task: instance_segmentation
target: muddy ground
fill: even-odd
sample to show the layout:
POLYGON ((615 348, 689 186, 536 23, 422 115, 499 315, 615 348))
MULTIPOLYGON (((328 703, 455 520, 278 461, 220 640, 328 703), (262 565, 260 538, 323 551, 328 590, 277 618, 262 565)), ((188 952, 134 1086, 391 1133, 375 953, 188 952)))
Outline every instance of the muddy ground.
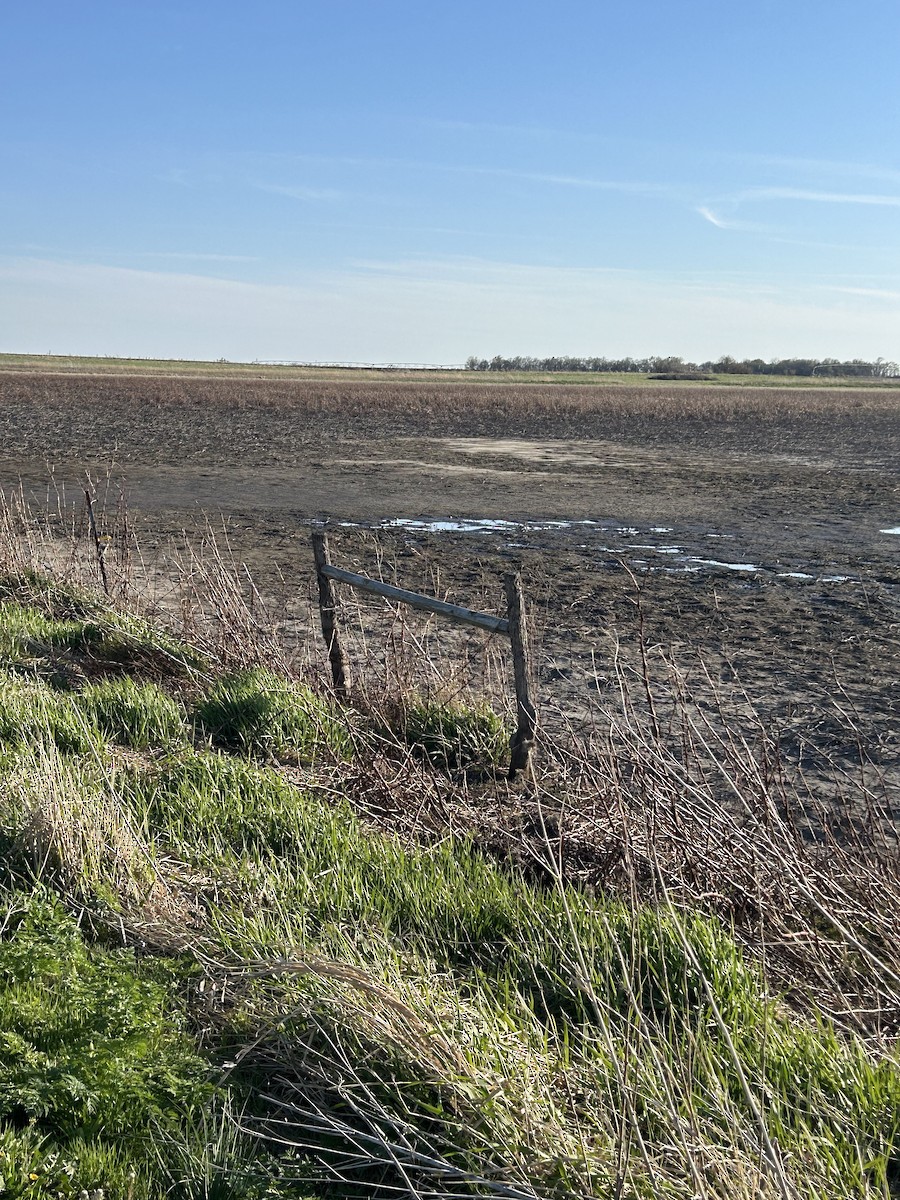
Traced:
POLYGON ((539 687, 544 706, 584 721, 615 686, 610 646, 618 639, 626 662, 636 665, 642 643, 654 662, 671 656, 707 704, 717 687, 749 720, 747 699, 795 760, 827 753, 853 773, 861 756, 892 790, 900 779, 897 684, 900 679, 900 534, 900 486, 900 391, 754 392, 748 389, 506 387, 421 382, 234 383, 0 375, 0 479, 10 488, 19 482, 39 506, 60 490, 77 504, 86 468, 97 482, 124 480, 132 522, 149 559, 181 531, 226 523, 231 550, 248 564, 260 590, 286 613, 296 592, 295 625, 304 623, 312 569, 308 538, 311 523, 328 521, 335 559, 414 588, 434 588, 458 603, 499 607, 503 571, 521 569, 532 604, 540 652, 539 687))

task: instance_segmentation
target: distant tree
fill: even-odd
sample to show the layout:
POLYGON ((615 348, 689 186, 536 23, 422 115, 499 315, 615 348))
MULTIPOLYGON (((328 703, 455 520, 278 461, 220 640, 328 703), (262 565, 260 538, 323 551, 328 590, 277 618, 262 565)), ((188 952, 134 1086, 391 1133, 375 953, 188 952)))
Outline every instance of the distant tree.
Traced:
POLYGON ((739 373, 741 365, 730 355, 724 355, 717 362, 708 364, 703 364, 704 368, 710 369, 722 374, 739 373))
POLYGON ((472 371, 506 372, 513 371, 554 373, 571 372, 659 374, 680 377, 709 373, 780 376, 888 378, 900 378, 900 367, 896 362, 879 358, 874 362, 858 359, 842 362, 835 358, 828 357, 820 360, 808 358, 785 358, 766 362, 760 358, 737 360, 729 355, 699 364, 688 362, 679 356, 651 356, 644 358, 608 359, 604 357, 557 356, 542 358, 528 356, 504 357, 496 354, 491 360, 471 356, 466 360, 465 369, 472 371))

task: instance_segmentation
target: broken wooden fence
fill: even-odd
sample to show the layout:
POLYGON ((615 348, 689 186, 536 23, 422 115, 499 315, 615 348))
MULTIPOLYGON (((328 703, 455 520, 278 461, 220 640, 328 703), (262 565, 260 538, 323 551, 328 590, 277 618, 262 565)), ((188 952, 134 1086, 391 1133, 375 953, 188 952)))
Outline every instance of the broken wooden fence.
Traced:
POLYGON ((335 693, 345 700, 349 694, 349 667, 338 635, 336 582, 346 584, 356 589, 495 633, 509 635, 512 651, 517 713, 517 728, 511 739, 510 780, 527 767, 536 729, 536 713, 530 691, 529 649, 525 616, 524 596, 520 576, 512 573, 504 577, 508 618, 496 617, 410 591, 334 566, 330 561, 327 537, 322 531, 311 534, 316 566, 322 632, 328 652, 335 693))

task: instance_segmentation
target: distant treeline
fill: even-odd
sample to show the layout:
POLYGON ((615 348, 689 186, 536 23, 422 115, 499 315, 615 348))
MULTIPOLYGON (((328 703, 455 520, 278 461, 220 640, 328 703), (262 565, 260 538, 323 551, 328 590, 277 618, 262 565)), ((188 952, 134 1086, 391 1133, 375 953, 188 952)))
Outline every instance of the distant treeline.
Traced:
POLYGON ((679 357, 622 358, 558 356, 541 358, 527 356, 503 357, 498 355, 490 359, 469 357, 465 365, 466 370, 498 372, 508 371, 621 373, 678 375, 731 374, 794 376, 886 378, 900 376, 898 363, 879 358, 873 362, 859 359, 841 361, 832 358, 818 359, 800 358, 765 361, 761 359, 738 360, 726 355, 718 360, 699 363, 688 362, 679 357))

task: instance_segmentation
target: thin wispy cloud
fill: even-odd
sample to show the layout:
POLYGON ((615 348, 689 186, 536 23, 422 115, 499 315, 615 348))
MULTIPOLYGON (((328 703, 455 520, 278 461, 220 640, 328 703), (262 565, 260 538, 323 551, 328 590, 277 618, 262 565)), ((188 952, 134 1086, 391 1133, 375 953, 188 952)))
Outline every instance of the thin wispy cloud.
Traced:
POLYGON ((900 195, 868 193, 854 193, 814 190, 792 187, 767 186, 745 189, 722 199, 736 203, 755 201, 782 200, 814 203, 887 207, 900 207, 900 195))
POLYGON ((330 202, 344 199, 344 193, 336 189, 312 187, 305 185, 287 185, 259 182, 254 182, 250 185, 257 190, 287 197, 295 200, 307 202, 330 202))
POLYGON ((842 160, 835 160, 763 154, 748 152, 738 152, 717 156, 726 161, 737 162, 748 165, 781 168, 794 172, 824 176, 867 179, 877 179, 900 184, 900 170, 880 164, 866 163, 842 160))
POLYGON ((176 185, 180 187, 191 188, 193 185, 193 180, 191 175, 186 168, 171 167, 166 171, 156 177, 162 182, 176 185))
POLYGON ((801 237, 791 237, 774 233, 769 233, 764 235, 768 241, 779 244, 810 249, 839 252, 843 254, 851 254, 855 255, 870 254, 873 246, 868 246, 857 243, 845 243, 834 241, 820 240, 801 237))
POLYGON ((696 212, 708 222, 719 229, 731 231, 758 233, 771 233, 770 227, 757 223, 744 221, 737 219, 724 217, 705 205, 701 205, 696 208, 696 212))
POLYGON ((698 206, 695 211, 709 223, 722 230, 749 233, 756 235, 767 242, 788 246, 827 251, 835 251, 847 254, 861 254, 870 252, 871 247, 855 243, 845 243, 800 237, 791 237, 773 227, 758 223, 722 217, 707 206, 698 206))
POLYGON ((829 290, 839 293, 855 296, 869 297, 888 301, 894 303, 900 302, 900 291, 879 288, 842 286, 832 286, 829 290))
MULTIPOLYGON (((900 194, 827 188, 812 188, 791 183, 753 186, 715 196, 698 204, 703 191, 710 193, 708 183, 702 185, 697 178, 703 160, 780 168, 793 173, 818 174, 823 180, 830 177, 873 179, 900 184, 900 171, 870 164, 748 153, 705 153, 683 149, 681 179, 611 178, 557 170, 535 170, 396 156, 278 152, 236 157, 275 167, 309 166, 357 170, 450 174, 465 177, 503 179, 546 186, 625 194, 667 197, 678 202, 691 204, 708 220, 722 228, 740 228, 720 210, 721 205, 784 200, 809 203, 900 208, 900 194)), ((251 187, 307 202, 339 201, 348 197, 338 189, 298 184, 271 183, 250 179, 251 187)), ((557 131, 536 126, 521 126, 453 120, 431 120, 419 122, 428 128, 469 130, 556 138, 557 131)), ((591 134, 570 134, 574 140, 596 142, 609 140, 591 134)), ((629 139, 628 144, 643 146, 651 144, 640 139, 629 139)))
POLYGON ((696 211, 706 220, 717 228, 724 229, 729 229, 734 227, 734 222, 727 221, 715 214, 712 210, 705 206, 699 206, 696 211))
POLYGON ((77 250, 27 242, 20 248, 24 254, 44 258, 48 256, 57 260, 93 261, 104 260, 160 260, 178 262, 248 263, 260 261, 259 256, 233 253, 176 250, 123 250, 100 246, 86 247, 77 250))
POLYGON ((790 230, 744 219, 738 215, 741 211, 762 204, 771 205, 783 202, 792 206, 807 204, 819 206, 859 206, 877 209, 900 209, 900 196, 887 193, 849 192, 812 189, 792 186, 759 186, 744 189, 695 206, 696 213, 715 228, 725 231, 755 234, 771 242, 777 242, 787 245, 848 253, 866 252, 872 248, 819 238, 790 236, 790 230))
POLYGON ((638 180, 627 180, 605 179, 560 173, 523 171, 514 169, 464 166, 457 166, 440 168, 466 174, 491 176, 564 187, 634 194, 669 196, 679 194, 683 189, 676 185, 666 182, 654 182, 638 180))
MULTIPOLYGON (((311 220, 304 223, 305 229, 340 230, 363 232, 386 232, 397 236, 420 235, 433 235, 459 238, 496 239, 496 231, 492 229, 482 229, 448 226, 411 225, 406 223, 378 223, 365 220, 311 220)), ((526 241, 530 240, 527 234, 510 235, 512 241, 526 241)))
MULTIPOLYGON (((295 164, 372 169, 406 170, 414 172, 432 172, 477 177, 500 178, 547 185, 606 191, 655 195, 684 195, 688 190, 684 184, 637 179, 610 179, 564 172, 542 171, 525 171, 520 169, 387 156, 366 156, 286 154, 279 153, 265 156, 267 161, 284 166, 295 164)), ((340 199, 341 193, 332 193, 328 190, 254 182, 252 186, 261 189, 290 195, 296 193, 298 198, 340 199)))
MULTIPOLYGON (((663 194, 684 195, 693 186, 688 182, 605 179, 564 172, 525 171, 515 168, 491 167, 391 157, 304 155, 287 155, 282 158, 357 167, 392 167, 502 177, 563 186, 663 194)), ((876 179, 900 184, 900 170, 876 164, 741 152, 735 153, 707 152, 685 146, 678 149, 686 176, 696 173, 695 168, 705 160, 781 168, 789 171, 847 178, 876 179)), ((427 128, 528 136, 538 139, 549 138, 604 144, 620 143, 641 150, 673 150, 670 145, 646 139, 615 139, 601 135, 546 127, 457 120, 431 120, 420 122, 427 128)), ((786 185, 745 189, 728 199, 771 198, 826 201, 835 203, 900 204, 900 198, 875 194, 812 189, 786 185)))
POLYGON ((185 251, 144 251, 118 255, 122 257, 179 261, 248 263, 260 261, 258 256, 239 254, 213 253, 185 251))
POLYGON ((601 143, 610 140, 600 135, 567 129, 536 125, 521 125, 513 123, 502 123, 486 121, 474 121, 455 119, 430 119, 420 119, 418 123, 423 128, 441 131, 489 134, 496 134, 504 137, 515 136, 544 140, 548 139, 581 142, 601 143))
POLYGON ((490 354, 500 345, 531 353, 678 353, 700 361, 726 352, 766 358, 797 354, 875 357, 891 355, 900 311, 900 295, 866 281, 819 281, 800 287, 788 280, 776 286, 768 278, 742 279, 707 273, 545 267, 480 259, 383 260, 305 272, 288 285, 251 283, 174 271, 124 269, 95 264, 0 258, 0 327, 8 348, 109 353, 166 356, 331 360, 461 362, 471 353, 490 354))

